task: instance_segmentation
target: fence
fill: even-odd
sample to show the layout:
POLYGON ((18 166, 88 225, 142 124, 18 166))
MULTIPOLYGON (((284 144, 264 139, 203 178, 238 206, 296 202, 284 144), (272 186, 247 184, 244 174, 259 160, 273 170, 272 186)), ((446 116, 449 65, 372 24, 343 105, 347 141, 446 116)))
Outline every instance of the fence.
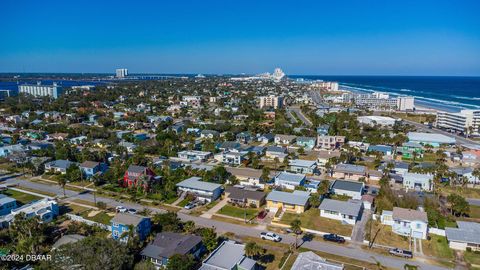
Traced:
POLYGON ((445 231, 446 230, 435 228, 429 228, 429 233, 442 236, 446 236, 445 231))
POLYGON ((90 220, 89 220, 77 215, 67 213, 66 216, 70 219, 74 221, 84 223, 91 226, 97 226, 101 228, 106 230, 111 231, 111 226, 100 223, 90 220))

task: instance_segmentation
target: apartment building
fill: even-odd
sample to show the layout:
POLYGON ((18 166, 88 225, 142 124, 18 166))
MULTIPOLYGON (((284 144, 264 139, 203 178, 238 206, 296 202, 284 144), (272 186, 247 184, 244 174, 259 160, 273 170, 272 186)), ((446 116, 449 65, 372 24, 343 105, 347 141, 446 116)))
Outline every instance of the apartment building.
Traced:
POLYGON ((259 108, 265 108, 265 107, 277 109, 282 107, 283 105, 283 97, 279 96, 270 95, 268 96, 263 96, 259 97, 259 108))
POLYGON ((335 136, 321 135, 317 137, 317 148, 331 150, 341 147, 345 142, 345 136, 335 136))
POLYGON ((448 112, 438 112, 437 117, 436 126, 439 128, 445 129, 458 132, 463 132, 469 135, 478 136, 480 135, 480 110, 462 110, 456 113, 448 112))
POLYGON ((31 95, 37 97, 50 97, 54 99, 57 99, 62 93, 63 95, 63 88, 55 83, 52 84, 54 85, 42 85, 39 81, 36 85, 34 84, 26 84, 20 85, 18 86, 19 92, 19 93, 23 93, 31 95))

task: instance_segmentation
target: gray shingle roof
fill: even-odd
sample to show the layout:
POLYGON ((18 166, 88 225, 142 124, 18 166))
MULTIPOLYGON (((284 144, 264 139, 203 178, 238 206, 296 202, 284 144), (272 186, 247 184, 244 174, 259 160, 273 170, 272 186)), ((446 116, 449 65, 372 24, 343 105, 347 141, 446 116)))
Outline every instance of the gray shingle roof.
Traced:
POLYGON ((428 222, 428 220, 426 212, 415 210, 397 207, 393 207, 393 218, 395 219, 408 220, 410 221, 419 220, 424 222, 428 222))
POLYGON ((280 172, 275 176, 275 180, 283 181, 286 182, 299 183, 305 179, 305 175, 286 172, 280 172))
POLYGON ((366 168, 365 166, 349 164, 339 164, 335 167, 334 171, 337 172, 346 173, 361 174, 365 174, 366 170, 366 168))
POLYGON ((163 232, 156 235, 154 241, 146 246, 142 251, 140 255, 158 259, 165 258, 170 258, 172 255, 177 254, 185 255, 202 241, 202 239, 200 236, 192 235, 186 235, 178 233, 170 232, 163 232))
POLYGON ((328 199, 324 199, 319 207, 320 210, 324 210, 333 211, 352 216, 358 216, 362 206, 362 203, 359 201, 343 201, 328 199))
POLYGON ((480 223, 472 222, 457 221, 458 228, 451 228, 449 227, 445 228, 446 236, 449 242, 450 241, 467 243, 480 244, 480 223))
POLYGON ((364 184, 360 182, 356 182, 339 180, 335 180, 331 187, 333 189, 344 190, 358 192, 362 192, 364 185, 364 184))
POLYGON ((287 203, 288 204, 305 206, 308 202, 309 194, 308 192, 294 191, 293 193, 277 191, 274 190, 268 194, 266 199, 269 200, 277 202, 287 203))

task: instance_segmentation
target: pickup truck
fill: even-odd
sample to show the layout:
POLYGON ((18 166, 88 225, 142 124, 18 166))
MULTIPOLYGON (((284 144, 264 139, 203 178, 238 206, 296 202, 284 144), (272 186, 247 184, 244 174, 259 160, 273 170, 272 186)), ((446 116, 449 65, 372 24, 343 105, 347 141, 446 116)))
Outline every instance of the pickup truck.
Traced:
POLYGON ((345 241, 346 240, 342 237, 335 234, 327 234, 323 236, 323 239, 327 241, 330 241, 340 243, 344 243, 345 241))
POLYGON ((281 237, 278 235, 272 232, 262 232, 260 235, 261 239, 266 240, 270 240, 275 242, 279 242, 281 241, 281 237))
POLYGON ((413 253, 410 251, 404 250, 397 248, 392 248, 394 249, 390 249, 389 252, 392 255, 407 258, 413 258, 413 253))

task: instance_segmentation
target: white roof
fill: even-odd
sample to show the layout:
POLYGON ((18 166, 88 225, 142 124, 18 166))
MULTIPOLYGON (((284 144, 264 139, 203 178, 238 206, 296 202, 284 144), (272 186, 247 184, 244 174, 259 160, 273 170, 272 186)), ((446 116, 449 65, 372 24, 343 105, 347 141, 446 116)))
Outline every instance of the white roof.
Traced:
POLYGON ((177 187, 181 187, 205 191, 212 192, 218 188, 222 186, 219 184, 201 181, 202 179, 199 177, 192 177, 176 184, 177 187))
POLYGON ((305 160, 297 159, 293 159, 295 160, 291 160, 289 163, 290 166, 304 167, 308 167, 308 168, 316 166, 316 161, 305 160))
POLYGON ((323 258, 311 251, 310 251, 300 253, 292 266, 291 270, 341 270, 344 268, 342 264, 332 263, 333 262, 328 262, 323 258))
POLYGON ((407 135, 409 139, 409 141, 426 142, 436 143, 443 144, 454 144, 456 143, 456 139, 452 137, 446 136, 442 134, 436 133, 431 133, 413 132, 409 132, 407 135))

